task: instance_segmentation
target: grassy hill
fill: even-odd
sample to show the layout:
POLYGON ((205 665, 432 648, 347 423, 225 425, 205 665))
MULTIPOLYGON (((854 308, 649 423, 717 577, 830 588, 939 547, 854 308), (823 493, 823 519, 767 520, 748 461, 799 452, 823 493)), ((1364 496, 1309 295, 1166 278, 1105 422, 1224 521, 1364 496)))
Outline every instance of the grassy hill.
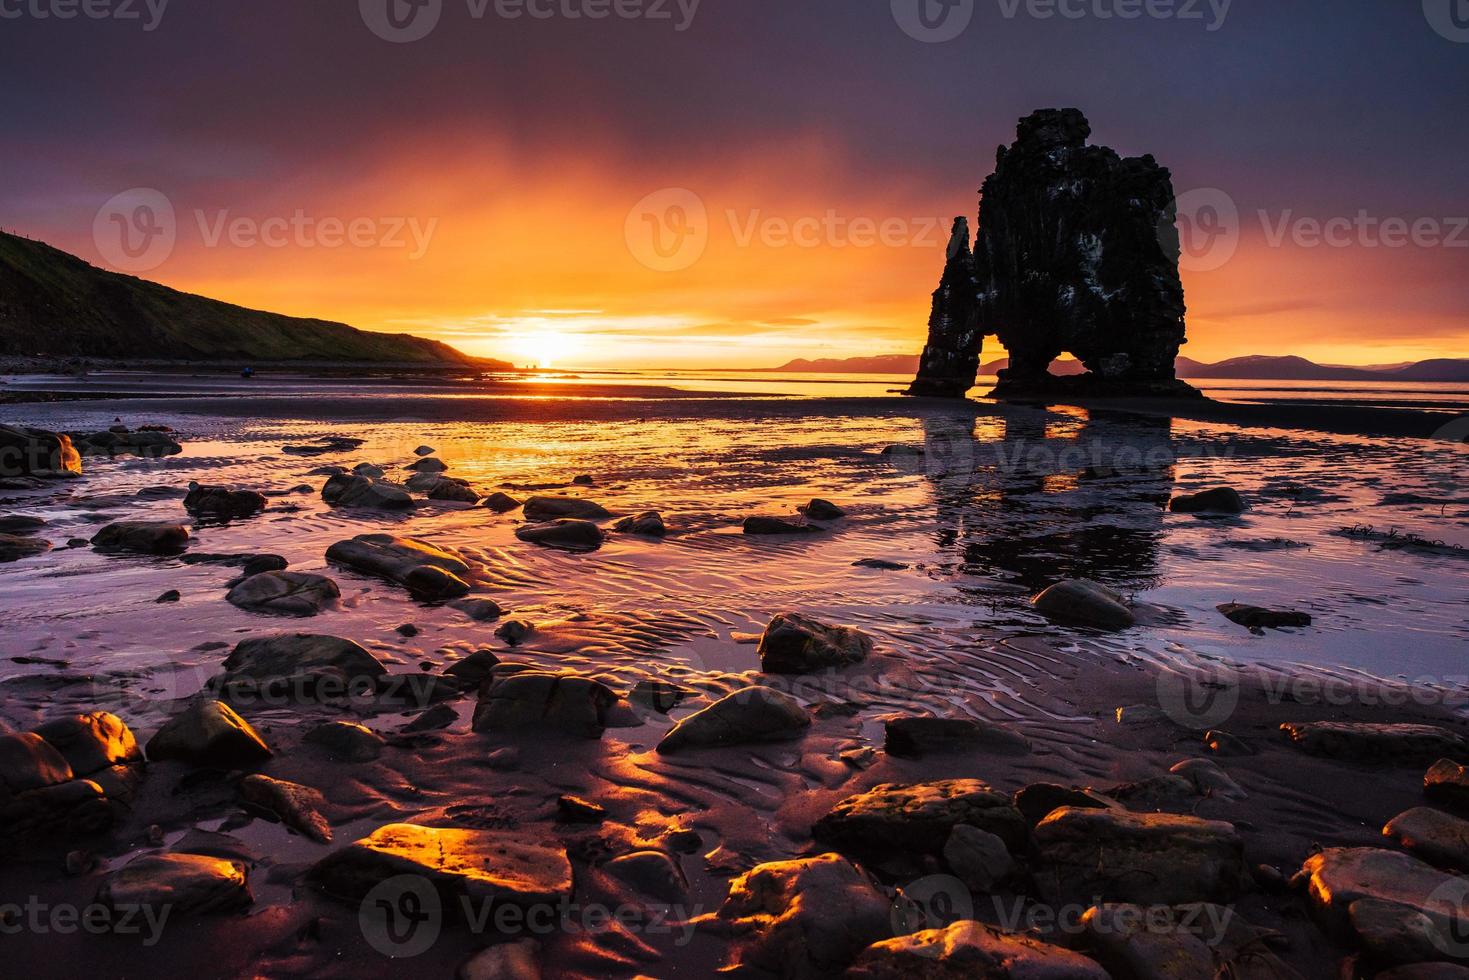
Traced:
POLYGON ((0 355, 35 355, 130 359, 257 361, 333 361, 423 364, 461 364, 492 370, 512 368, 508 363, 473 358, 445 344, 408 335, 367 332, 339 323, 263 312, 181 292, 149 281, 96 268, 74 256, 37 241, 0 233, 0 355))

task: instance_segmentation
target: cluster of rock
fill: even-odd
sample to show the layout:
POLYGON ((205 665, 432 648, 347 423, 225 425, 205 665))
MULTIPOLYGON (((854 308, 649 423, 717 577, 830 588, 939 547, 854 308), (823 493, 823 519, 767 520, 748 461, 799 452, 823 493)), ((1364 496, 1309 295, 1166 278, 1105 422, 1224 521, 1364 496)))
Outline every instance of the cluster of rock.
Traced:
POLYGON ((1180 249, 1171 176, 1149 156, 1125 159, 1109 148, 1087 144, 1091 126, 1077 109, 1048 109, 1021 119, 1014 144, 998 149, 995 171, 984 181, 977 236, 971 248, 967 219, 956 219, 941 282, 934 296, 929 338, 910 394, 960 398, 974 383, 984 336, 996 334, 1011 356, 994 395, 1000 397, 1044 397, 1057 394, 1198 396, 1197 391, 1176 379, 1174 362, 1185 339, 1184 294, 1179 272, 1180 249), (1088 375, 1053 378, 1046 369, 1061 353, 1071 353, 1087 367, 1088 375))

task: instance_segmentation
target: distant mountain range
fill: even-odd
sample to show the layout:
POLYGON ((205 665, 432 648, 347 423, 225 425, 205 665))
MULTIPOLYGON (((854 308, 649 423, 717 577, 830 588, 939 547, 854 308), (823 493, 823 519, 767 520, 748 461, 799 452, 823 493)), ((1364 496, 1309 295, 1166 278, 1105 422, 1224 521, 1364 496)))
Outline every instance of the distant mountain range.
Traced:
POLYGON ((0 354, 154 360, 254 362, 359 362, 476 367, 485 370, 511 370, 509 363, 471 357, 443 343, 407 335, 363 331, 341 323, 292 317, 249 309, 181 292, 150 281, 98 269, 77 257, 37 241, 0 232, 0 354))
MULTIPOLYGON (((1252 355, 1207 364, 1183 356, 1177 359, 1178 376, 1191 379, 1441 382, 1469 382, 1469 359, 1435 359, 1405 364, 1362 367, 1319 364, 1297 356, 1252 355)), ((911 374, 917 371, 918 357, 909 354, 839 359, 797 359, 773 370, 785 372, 821 373, 874 373, 911 374)), ((1073 375, 1085 372, 1080 362, 1068 359, 1055 361, 1049 370, 1055 375, 1073 375)), ((989 377, 1008 367, 1008 359, 998 359, 981 365, 980 376, 989 377)))

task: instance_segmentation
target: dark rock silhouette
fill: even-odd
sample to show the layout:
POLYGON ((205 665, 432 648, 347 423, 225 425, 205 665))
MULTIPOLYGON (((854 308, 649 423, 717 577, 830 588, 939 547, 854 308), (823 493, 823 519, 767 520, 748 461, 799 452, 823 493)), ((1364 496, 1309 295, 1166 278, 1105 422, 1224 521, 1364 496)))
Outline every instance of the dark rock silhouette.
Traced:
POLYGON ((1050 395, 1198 395, 1175 377, 1174 361, 1185 338, 1185 299, 1178 269, 1180 252, 1171 175, 1150 156, 1125 159, 1109 148, 1086 144, 1091 131, 1085 116, 1075 108, 1037 111, 1020 121, 1015 144, 998 149, 996 171, 984 181, 977 237, 971 259, 965 220, 958 221, 943 277, 935 298, 929 341, 910 394, 961 397, 974 383, 983 336, 996 334, 1012 355, 994 395, 1002 397, 1044 397, 1050 395), (1046 367, 1062 353, 1071 353, 1087 367, 1089 373, 1068 379, 1049 376, 1046 367), (963 282, 971 269, 975 285, 972 304, 963 282))

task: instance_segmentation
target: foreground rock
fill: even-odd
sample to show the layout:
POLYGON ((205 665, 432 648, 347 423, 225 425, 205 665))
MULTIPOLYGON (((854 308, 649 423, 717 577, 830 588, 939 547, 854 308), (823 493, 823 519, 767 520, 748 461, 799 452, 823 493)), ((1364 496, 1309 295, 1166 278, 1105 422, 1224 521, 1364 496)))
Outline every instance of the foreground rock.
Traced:
POLYGON ((797 509, 809 518, 815 520, 836 520, 846 517, 846 511, 837 505, 821 498, 814 498, 807 504, 797 509))
POLYGON ((1004 725, 974 719, 925 717, 890 718, 885 724, 884 752, 904 759, 985 751, 1012 755, 1029 753, 1030 741, 1018 732, 1004 725))
POLYGON ((1091 903, 1095 900, 1169 905, 1200 901, 1230 902, 1240 893, 1246 881, 1242 842, 1231 823, 1163 813, 1132 813, 1122 809, 1066 808, 1051 813, 1034 829, 1032 837, 1037 860, 1035 880, 1048 901, 1091 903))
POLYGON ((326 805, 321 793, 309 787, 256 774, 242 778, 239 787, 241 799, 248 804, 271 813, 286 826, 319 843, 326 843, 332 840, 331 824, 321 812, 326 805))
POLYGON ((110 430, 93 433, 71 433, 78 452, 83 456, 104 455, 110 456, 131 455, 147 458, 156 458, 180 454, 183 447, 166 431, 141 429, 136 431, 118 431, 110 430))
POLYGON ((1221 487, 1190 495, 1176 497, 1171 500, 1169 506, 1170 511, 1177 513, 1210 513, 1239 514, 1247 510, 1248 506, 1241 495, 1233 488, 1221 487))
POLYGON ((572 873, 564 848, 554 843, 528 842, 524 832, 510 831, 434 828, 408 824, 388 825, 325 858, 312 868, 307 879, 318 889, 335 899, 355 904, 361 902, 377 885, 403 875, 426 879, 443 897, 459 896, 477 901, 512 905, 554 907, 572 895, 572 873))
POLYGON ((940 855, 958 825, 968 825, 997 836, 1012 850, 1022 846, 1026 836, 1026 823, 1008 795, 994 790, 987 784, 977 779, 958 779, 916 784, 882 784, 841 801, 816 823, 811 834, 820 844, 864 856, 896 851, 940 855))
POLYGON ((81 457, 68 435, 30 427, 4 424, 0 428, 0 477, 71 478, 80 476, 82 472, 81 457))
POLYGON ((120 805, 129 805, 141 773, 134 767, 141 757, 126 725, 110 713, 94 713, 53 720, 28 733, 0 735, 0 855, 26 847, 33 841, 52 838, 70 840, 104 831, 115 823, 120 805))
POLYGON ((497 513, 506 513, 521 506, 521 501, 503 492, 495 492, 481 502, 483 506, 497 513))
POLYGON ((572 673, 556 674, 531 670, 513 674, 490 682, 481 693, 473 718, 473 730, 477 732, 502 733, 546 731, 588 738, 600 738, 605 730, 609 711, 617 701, 616 695, 603 684, 590 678, 572 673))
POLYGON ((1217 977, 1220 963, 1230 964, 1229 976, 1245 980, 1301 980, 1301 976, 1271 952, 1268 944, 1279 934, 1250 925, 1233 908, 1205 903, 1169 907, 1108 904, 1089 908, 1082 919, 1088 950, 1114 977, 1129 977, 1144 980, 1182 980, 1217 977))
POLYGON ((221 701, 203 700, 196 702, 182 713, 169 720, 148 742, 146 751, 148 759, 153 761, 176 760, 197 766, 211 766, 228 769, 251 767, 269 759, 273 753, 252 726, 221 701))
POLYGON ((469 563, 457 552, 416 539, 385 534, 368 534, 334 544, 328 550, 326 556, 329 560, 355 570, 380 577, 404 586, 416 596, 431 600, 440 600, 464 597, 469 591, 469 585, 460 577, 469 573, 469 563))
POLYGON ((278 615, 303 617, 317 615, 340 598, 340 589, 332 578, 309 573, 282 571, 270 571, 244 578, 229 591, 226 598, 231 604, 249 611, 278 615))
POLYGON ((534 496, 523 504, 523 514, 527 520, 539 522, 563 519, 589 520, 593 521, 606 519, 613 516, 610 511, 595 502, 578 498, 546 496, 534 496))
POLYGON ((1359 762, 1398 764, 1421 764, 1446 756, 1463 758, 1469 755, 1469 739, 1438 726, 1406 723, 1380 724, 1338 722, 1282 723, 1281 729, 1297 747, 1313 755, 1359 762))
POLYGON ((762 672, 779 674, 802 674, 851 665, 865 660, 872 653, 873 643, 870 637, 855 628, 827 625, 801 614, 787 613, 775 616, 762 634, 758 650, 762 672))
POLYGON ((191 513, 199 516, 219 518, 238 518, 251 516, 264 510, 267 505, 267 498, 258 492, 234 489, 220 486, 204 486, 196 483, 191 486, 183 501, 184 508, 191 513))
POLYGON ((1066 580, 1048 588, 1032 599, 1032 603, 1039 612, 1057 619, 1108 629, 1123 629, 1136 624, 1135 616, 1120 593, 1089 580, 1066 580))
POLYGON ((801 737, 811 725, 810 715, 795 699, 785 693, 764 687, 757 686, 736 691, 677 723, 658 744, 657 751, 666 754, 693 748, 703 748, 790 740, 801 737))
POLYGON ((604 532, 594 523, 583 520, 559 519, 523 526, 516 529, 515 534, 519 540, 559 549, 576 552, 589 552, 597 550, 603 544, 604 532))
POLYGON ((306 744, 318 746, 336 761, 358 764, 374 761, 380 757, 385 745, 385 739, 360 724, 340 721, 321 724, 307 732, 303 739, 306 744))
POLYGON ((51 550, 52 542, 41 538, 4 533, 0 533, 0 562, 7 563, 43 554, 51 550))
POLYGON ((891 935, 891 902, 870 877, 844 857, 833 853, 815 857, 762 864, 735 879, 716 917, 732 931, 729 968, 760 969, 784 978, 805 978, 835 975, 873 943, 891 935))
POLYGON ((168 523, 127 521, 107 525, 91 538, 91 544, 96 550, 105 552, 168 555, 180 553, 187 547, 190 537, 189 529, 182 525, 168 523))
POLYGON ((377 691, 388 669, 365 649, 351 640, 327 635, 296 633, 252 638, 239 642, 223 665, 226 673, 217 683, 218 689, 233 702, 241 703, 254 696, 272 700, 324 700, 377 691))
POLYGON ((107 879, 97 893, 97 903, 114 909, 165 908, 175 915, 192 915, 235 912, 249 907, 253 902, 244 863, 201 855, 172 853, 147 855, 135 859, 107 879))
POLYGON ((1465 766, 1448 759, 1440 759, 1429 768, 1424 777, 1424 790, 1426 798, 1461 811, 1469 810, 1469 772, 1465 766))
POLYGON ((1469 871, 1469 821, 1429 807, 1416 807, 1399 814, 1386 824, 1382 834, 1397 841, 1405 850, 1435 866, 1452 870, 1469 871))
POLYGON ((813 525, 796 523, 780 518, 760 516, 753 516, 745 519, 743 523, 743 531, 746 535, 761 536, 790 536, 818 533, 824 529, 813 525))
POLYGON ((850 980, 910 980, 914 978, 975 978, 979 980, 1112 980, 1105 969, 1088 957, 1025 935, 1006 933, 976 921, 959 921, 943 929, 932 929, 879 942, 863 952, 845 976, 850 980))
POLYGON ((1255 631, 1271 628, 1305 627, 1312 625, 1312 617, 1308 614, 1295 611, 1277 611, 1254 606, 1236 603, 1229 603, 1217 606, 1218 611, 1231 621, 1255 631))
POLYGON ((325 485, 322 492, 323 500, 331 506, 399 510, 412 509, 416 503, 407 489, 389 481, 357 475, 333 475, 325 485))
POLYGON ((430 500, 474 504, 478 503, 480 496, 467 481, 435 474, 417 474, 405 483, 409 490, 425 494, 430 500))
POLYGON ((649 537, 665 537, 667 533, 667 528, 660 514, 655 511, 648 511, 635 516, 628 517, 619 521, 614 525, 614 529, 619 532, 649 537))

